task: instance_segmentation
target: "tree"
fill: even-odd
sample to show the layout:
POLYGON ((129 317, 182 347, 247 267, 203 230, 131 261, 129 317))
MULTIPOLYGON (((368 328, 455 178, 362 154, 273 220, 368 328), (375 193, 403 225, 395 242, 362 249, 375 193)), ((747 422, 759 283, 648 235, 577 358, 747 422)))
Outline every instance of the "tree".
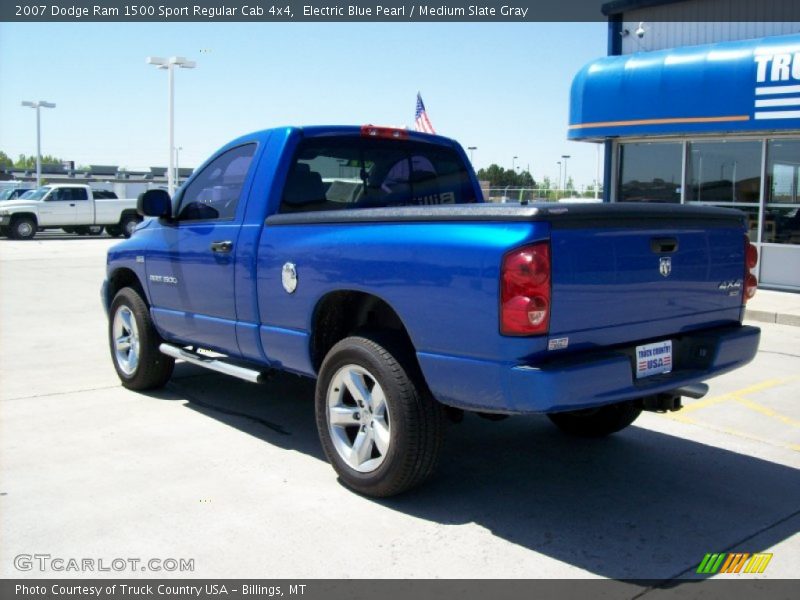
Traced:
MULTIPOLYGON (((27 156, 23 154, 20 154, 18 160, 12 165, 16 168, 27 169, 34 169, 36 166, 36 155, 27 156)), ((43 155, 41 158, 41 165, 49 164, 62 165, 62 159, 49 155, 43 155)))
POLYGON ((0 168, 13 168, 13 162, 11 158, 4 152, 0 150, 0 168))
POLYGON ((479 180, 485 181, 489 181, 491 187, 535 187, 535 181, 532 175, 526 170, 518 173, 511 169, 504 169, 495 163, 486 168, 480 169, 477 174, 479 180))

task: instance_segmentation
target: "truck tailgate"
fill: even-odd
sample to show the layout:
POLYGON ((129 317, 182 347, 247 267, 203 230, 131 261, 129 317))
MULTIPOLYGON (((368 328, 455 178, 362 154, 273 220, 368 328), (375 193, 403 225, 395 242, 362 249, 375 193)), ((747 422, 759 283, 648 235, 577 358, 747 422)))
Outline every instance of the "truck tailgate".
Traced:
POLYGON ((650 218, 645 227, 554 227, 551 232, 552 262, 552 308, 549 334, 554 346, 575 349, 608 345, 671 336, 687 331, 739 321, 741 316, 744 269, 744 228, 735 219, 728 223, 675 222, 665 218, 661 224, 650 218))

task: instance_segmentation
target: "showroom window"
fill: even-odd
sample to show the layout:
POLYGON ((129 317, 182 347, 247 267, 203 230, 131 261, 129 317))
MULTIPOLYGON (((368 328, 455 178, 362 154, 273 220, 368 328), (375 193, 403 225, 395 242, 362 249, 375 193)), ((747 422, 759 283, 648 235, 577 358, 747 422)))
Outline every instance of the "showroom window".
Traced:
POLYGON ((679 203, 681 199, 683 144, 679 142, 643 143, 625 143, 620 146, 619 160, 620 164, 619 173, 618 202, 656 202, 679 203))
POLYGON ((748 140, 746 141, 705 141, 689 142, 687 146, 686 202, 712 204, 737 208, 748 215, 748 235, 754 243, 758 238, 758 217, 761 186, 762 140, 748 140))
POLYGON ((800 244, 800 140, 780 140, 768 140, 767 157, 767 187, 762 236, 762 241, 767 243, 790 244, 800 244))
POLYGON ((761 185, 761 165, 762 141, 712 141, 710 142, 689 142, 688 147, 686 202, 737 203, 758 205, 761 185))

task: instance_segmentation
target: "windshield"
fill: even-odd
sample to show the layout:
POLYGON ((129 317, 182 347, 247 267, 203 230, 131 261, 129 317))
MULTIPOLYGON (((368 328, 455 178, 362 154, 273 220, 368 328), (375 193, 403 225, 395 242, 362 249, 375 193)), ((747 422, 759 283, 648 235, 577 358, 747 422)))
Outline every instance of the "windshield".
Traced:
POLYGON ((17 188, 9 188, 0 192, 0 201, 9 199, 14 193, 16 189, 17 188))
POLYGON ((23 199, 40 200, 53 188, 45 186, 37 189, 26 192, 19 198, 23 199))

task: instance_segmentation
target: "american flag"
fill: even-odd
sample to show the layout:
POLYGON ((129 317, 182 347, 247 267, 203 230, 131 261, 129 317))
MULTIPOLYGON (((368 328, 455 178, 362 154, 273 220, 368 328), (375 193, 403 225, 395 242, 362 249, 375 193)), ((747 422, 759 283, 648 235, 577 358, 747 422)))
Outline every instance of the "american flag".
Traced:
POLYGON ((415 120, 415 130, 428 133, 435 134, 435 131, 429 119, 420 93, 418 92, 417 96, 415 120))

